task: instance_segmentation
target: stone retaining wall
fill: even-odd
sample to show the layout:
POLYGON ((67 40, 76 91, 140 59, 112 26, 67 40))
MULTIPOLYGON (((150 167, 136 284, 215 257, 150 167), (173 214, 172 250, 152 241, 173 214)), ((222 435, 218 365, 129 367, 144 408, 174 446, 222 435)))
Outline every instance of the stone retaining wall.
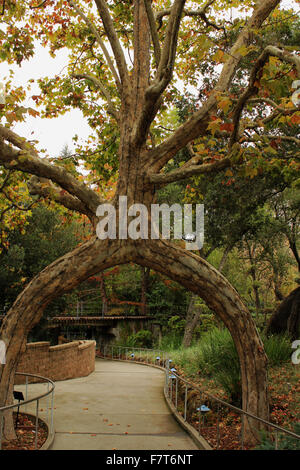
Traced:
MULTIPOLYGON (((50 346, 50 342, 44 342, 28 343, 26 349, 18 364, 17 371, 22 372, 40 375, 48 378, 54 381, 58 381, 63 380, 86 376, 95 370, 95 341, 74 341, 69 343, 54 346, 50 346)), ((21 376, 16 376, 15 384, 25 383, 25 378, 21 376)))

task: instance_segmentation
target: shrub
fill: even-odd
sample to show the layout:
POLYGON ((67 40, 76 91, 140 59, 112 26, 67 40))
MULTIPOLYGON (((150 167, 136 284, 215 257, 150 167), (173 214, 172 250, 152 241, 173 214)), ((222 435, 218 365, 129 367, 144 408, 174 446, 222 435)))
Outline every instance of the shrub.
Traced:
MULTIPOLYGON (((286 435, 281 435, 278 440, 278 450, 300 450, 300 439, 293 438, 292 436, 286 435)), ((254 450, 275 450, 275 444, 274 440, 269 437, 266 433, 262 432, 261 435, 261 441, 259 445, 254 450)), ((296 423, 294 426, 293 431, 295 434, 300 435, 300 423, 296 423)))
POLYGON ((167 352, 181 349, 182 341, 182 334, 177 331, 171 331, 170 333, 166 334, 163 336, 159 345, 159 349, 160 349, 167 352))
POLYGON ((228 330, 226 329, 221 329, 215 328, 203 335, 198 344, 199 353, 198 354, 198 368, 201 373, 213 377, 229 395, 233 403, 240 406, 241 404, 241 382, 239 360, 237 352, 234 343, 228 330))
POLYGON ((282 363, 290 360, 291 356, 291 342, 290 338, 286 335, 274 335, 267 337, 262 337, 264 344, 265 351, 269 361, 269 365, 272 366, 280 365, 282 363))
POLYGON ((202 336, 205 333, 217 327, 219 325, 218 324, 217 320, 215 316, 216 315, 204 313, 206 314, 201 314, 200 319, 201 319, 201 323, 200 325, 196 327, 195 332, 198 336, 202 336))
POLYGON ((147 330, 141 330, 131 336, 132 337, 133 345, 134 347, 149 348, 152 346, 152 340, 153 340, 151 331, 147 330))

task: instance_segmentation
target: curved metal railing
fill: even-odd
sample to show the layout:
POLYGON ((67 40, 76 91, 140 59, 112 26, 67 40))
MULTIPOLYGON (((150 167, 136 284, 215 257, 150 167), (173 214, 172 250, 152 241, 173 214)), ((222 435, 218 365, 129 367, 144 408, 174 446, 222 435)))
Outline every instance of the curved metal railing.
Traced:
POLYGON ((198 434, 208 441, 211 447, 219 450, 222 446, 222 430, 224 432, 224 425, 222 426, 221 418, 225 418, 233 422, 236 430, 236 438, 239 442, 241 451, 247 449, 247 445, 245 445, 245 427, 249 422, 263 425, 265 434, 274 445, 275 450, 280 449, 280 434, 287 436, 296 440, 300 440, 300 436, 293 432, 256 416, 242 409, 230 404, 193 384, 176 373, 175 369, 169 367, 172 361, 167 353, 163 351, 143 348, 134 348, 114 346, 106 346, 103 353, 103 357, 112 359, 133 361, 159 365, 166 371, 165 388, 165 393, 167 397, 182 417, 187 424, 198 411, 198 434))
POLYGON ((16 375, 21 376, 25 376, 26 378, 25 384, 20 384, 20 386, 25 385, 25 400, 21 402, 10 405, 5 406, 0 408, 0 451, 2 448, 3 426, 4 424, 4 413, 9 410, 16 408, 19 410, 19 408, 24 407, 27 412, 27 405, 31 403, 36 402, 35 413, 35 449, 37 449, 38 438, 39 422, 40 403, 43 398, 49 397, 48 402, 46 409, 47 410, 46 417, 43 416, 43 421, 47 423, 48 429, 48 438, 54 435, 53 419, 54 393, 55 385, 53 381, 45 377, 39 375, 33 374, 28 373, 16 372, 16 375), (28 387, 29 385, 37 383, 37 380, 39 384, 43 383, 47 383, 47 390, 46 392, 32 398, 28 398, 28 387), (29 378, 34 379, 34 382, 29 383, 29 378))

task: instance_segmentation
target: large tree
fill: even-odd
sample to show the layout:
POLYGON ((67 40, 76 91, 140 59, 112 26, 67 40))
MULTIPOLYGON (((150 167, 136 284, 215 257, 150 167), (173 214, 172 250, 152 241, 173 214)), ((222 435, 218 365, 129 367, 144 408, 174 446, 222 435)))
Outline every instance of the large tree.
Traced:
MULTIPOLYGON (((300 73, 300 58, 280 44, 266 46, 261 39, 264 26, 269 27, 283 20, 278 7, 281 0, 235 1, 212 0, 191 2, 183 0, 166 1, 136 0, 122 2, 106 0, 21 2, 11 0, 3 3, 3 18, 8 30, 2 39, 6 46, 1 57, 10 62, 20 62, 32 54, 34 37, 49 45, 52 53, 66 45, 70 50, 70 62, 65 76, 40 80, 41 94, 33 98, 43 105, 42 116, 54 117, 72 107, 80 107, 97 136, 94 146, 65 161, 41 157, 32 143, 14 133, 9 126, 27 110, 11 109, 16 103, 10 94, 7 126, 0 126, 0 160, 4 177, 7 170, 33 175, 30 187, 31 194, 52 199, 70 209, 86 215, 95 229, 97 223, 96 210, 116 180, 116 186, 110 201, 117 209, 120 196, 128 196, 128 207, 135 203, 143 204, 150 210, 157 189, 163 185, 195 175, 213 173, 235 165, 245 166, 249 173, 266 169, 270 165, 295 166, 295 151, 300 140, 288 129, 282 134, 282 119, 294 126, 299 122, 299 113, 290 100, 292 82, 300 73), (159 129, 161 115, 177 93, 176 78, 183 78, 187 86, 199 84, 201 62, 215 68, 215 77, 207 87, 193 114, 166 136, 159 129), (173 171, 166 171, 167 165, 185 146, 189 149, 190 159, 173 171), (291 151, 281 159, 274 156, 274 145, 280 147, 281 142, 288 142, 291 151), (90 172, 90 179, 85 181, 77 166, 84 161, 90 172), (241 8, 234 22, 229 13, 231 7, 241 8), (241 64, 250 58, 253 63, 249 74, 241 64), (281 85, 280 91, 273 92, 274 80, 281 85), (265 136, 265 123, 275 124, 265 136), (17 27, 18 18, 23 18, 23 24, 17 27)), ((0 373, 0 405, 10 403, 16 367, 20 355, 25 348, 27 334, 39 320, 47 304, 94 274, 118 264, 131 262, 156 270, 174 280, 205 300, 206 304, 221 318, 233 337, 240 360, 243 394, 243 409, 267 420, 269 414, 266 371, 267 359, 253 320, 237 292, 221 274, 197 254, 166 240, 98 239, 94 233, 88 241, 51 264, 33 279, 19 296, 6 316, 1 328, 1 337, 7 347, 6 362, 0 373)), ((10 438, 15 434, 8 414, 5 418, 5 437, 10 438)), ((253 423, 246 423, 247 439, 251 439, 254 432, 253 423)))

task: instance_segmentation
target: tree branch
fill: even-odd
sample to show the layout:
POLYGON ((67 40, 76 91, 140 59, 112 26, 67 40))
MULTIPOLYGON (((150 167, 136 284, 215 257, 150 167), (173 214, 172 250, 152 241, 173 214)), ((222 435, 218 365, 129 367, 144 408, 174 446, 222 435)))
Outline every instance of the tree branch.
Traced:
POLYGON ((157 33, 157 29, 154 15, 153 10, 151 4, 151 0, 144 0, 146 12, 147 14, 149 24, 154 50, 154 55, 157 68, 158 67, 161 57, 161 52, 159 38, 157 33))
POLYGON ((111 71, 116 83, 118 89, 121 91, 121 82, 112 60, 103 41, 95 26, 94 25, 89 19, 74 2, 73 0, 68 0, 68 2, 74 9, 77 13, 85 22, 89 27, 95 38, 100 46, 101 49, 106 59, 108 65, 111 71))
POLYGON ((144 105, 142 110, 135 125, 133 135, 133 140, 135 145, 139 145, 144 142, 145 138, 148 134, 150 126, 162 103, 162 93, 170 82, 172 77, 177 46, 178 34, 181 18, 182 11, 186 0, 175 0, 171 10, 166 35, 160 56, 160 60, 154 81, 148 88, 145 93, 144 105))
POLYGON ((217 106, 217 96, 228 89, 237 68, 243 57, 241 50, 242 47, 249 44, 252 34, 253 29, 260 28, 264 21, 277 6, 281 0, 261 0, 257 5, 253 12, 252 16, 238 37, 230 52, 229 58, 224 65, 217 84, 208 99, 198 111, 192 115, 192 117, 177 129, 175 133, 154 149, 149 151, 147 155, 148 160, 147 167, 156 173, 172 158, 176 155, 176 153, 194 139, 207 134, 207 127, 209 123, 210 116, 217 106))
POLYGON ((210 164, 197 165, 191 164, 187 166, 177 169, 168 173, 150 174, 149 177, 151 183, 160 184, 166 184, 188 178, 189 177, 201 174, 213 173, 221 171, 228 167, 232 165, 232 160, 228 157, 210 164))
POLYGON ((96 218, 95 212, 91 212, 79 199, 71 195, 65 191, 60 189, 56 187, 48 180, 43 178, 39 178, 35 176, 30 179, 28 183, 28 188, 31 195, 38 195, 44 198, 50 199, 62 205, 69 210, 78 212, 87 216, 93 224, 96 218))
POLYGON ((271 140, 282 140, 293 143, 300 147, 300 139, 297 138, 293 136, 279 135, 264 134, 260 135, 256 134, 258 135, 254 138, 248 137, 243 139, 243 142, 252 142, 254 143, 261 139, 262 140, 265 138, 267 138, 271 140))
MULTIPOLYGON (((279 49, 273 46, 267 46, 257 60, 251 71, 248 87, 239 99, 235 108, 233 119, 234 126, 229 145, 229 149, 239 138, 239 132, 240 120, 244 107, 252 95, 258 92, 258 89, 255 83, 260 80, 258 74, 261 74, 266 63, 271 55, 279 57, 283 61, 289 62, 296 66, 300 77, 300 58, 295 55, 279 49)), ((279 114, 285 114, 295 110, 285 109, 280 107, 272 100, 263 99, 276 108, 276 113, 274 113, 274 118, 279 114)))
POLYGON ((107 89, 100 80, 93 76, 85 73, 75 73, 71 75, 74 78, 81 80, 81 79, 91 81, 95 87, 95 88, 99 89, 102 94, 105 98, 107 102, 108 106, 108 111, 116 120, 118 123, 120 117, 118 112, 115 108, 110 95, 107 89))
POLYGON ((160 95, 169 83, 171 79, 173 71, 175 58, 176 54, 178 35, 184 5, 186 0, 175 0, 170 12, 170 15, 166 35, 161 53, 161 58, 155 79, 153 85, 148 92, 150 94, 160 95))
MULTIPOLYGON (((201 8, 196 10, 192 10, 184 9, 183 12, 183 16, 190 17, 199 17, 205 22, 206 26, 210 26, 218 30, 223 30, 226 35, 226 31, 224 27, 225 26, 219 26, 214 23, 207 18, 206 13, 207 9, 217 0, 210 0, 201 8)), ((171 10, 170 8, 162 10, 156 13, 155 17, 156 21, 158 21, 161 25, 162 19, 165 15, 166 16, 170 15, 171 10)))
POLYGON ((99 196, 94 191, 90 189, 84 184, 78 182, 76 178, 72 175, 64 168, 52 164, 45 158, 39 158, 36 151, 30 144, 10 130, 0 126, 0 162, 5 168, 10 169, 17 170, 50 180, 80 200, 91 212, 95 212, 99 204, 103 202, 99 196), (6 140, 19 148, 18 151, 3 141, 6 140))
POLYGON ((94 0, 96 4, 98 11, 103 23, 104 28, 113 51, 120 77, 123 88, 130 89, 130 81, 128 71, 124 54, 116 32, 114 28, 113 23, 107 4, 105 0, 94 0))

